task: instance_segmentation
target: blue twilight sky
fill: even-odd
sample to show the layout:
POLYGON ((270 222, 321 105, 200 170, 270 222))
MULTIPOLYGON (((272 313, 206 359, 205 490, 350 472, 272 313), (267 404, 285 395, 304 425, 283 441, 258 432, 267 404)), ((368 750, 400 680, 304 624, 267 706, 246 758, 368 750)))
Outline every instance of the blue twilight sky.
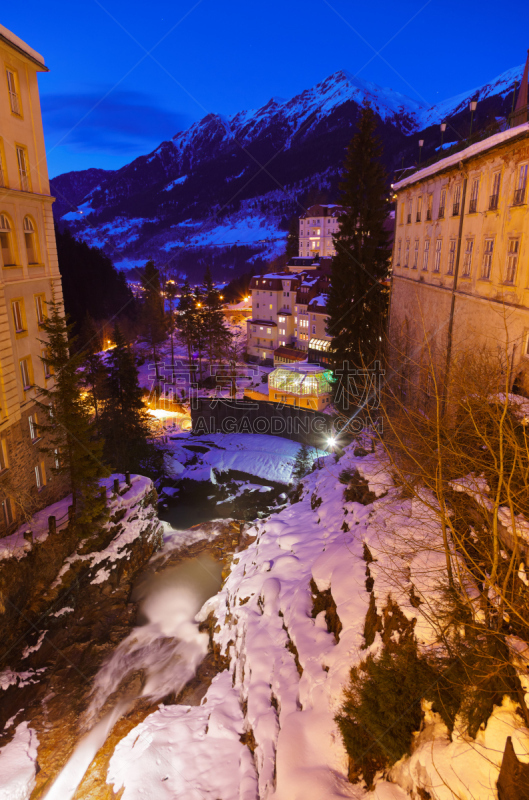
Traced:
POLYGON ((172 0, 50 0, 27 0, 23 3, 3 4, 0 21, 43 55, 51 72, 39 78, 50 175, 90 167, 117 168, 151 149, 211 111, 228 115, 245 108, 258 108, 274 96, 289 98, 341 68, 430 104, 486 82, 501 72, 523 62, 529 45, 529 7, 526 0, 446 0, 410 0, 369 2, 354 0, 172 0))

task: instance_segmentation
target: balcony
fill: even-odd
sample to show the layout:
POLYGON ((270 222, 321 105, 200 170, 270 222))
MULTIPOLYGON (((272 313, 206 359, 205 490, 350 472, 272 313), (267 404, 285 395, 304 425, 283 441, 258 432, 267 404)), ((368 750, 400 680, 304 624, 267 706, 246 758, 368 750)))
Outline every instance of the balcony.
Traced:
POLYGON ((453 205, 452 212, 452 216, 459 216, 460 212, 460 203, 458 202, 454 202, 453 205))
POLYGON ((469 202, 469 213, 476 213, 477 211, 477 198, 471 198, 469 202))
POLYGON ((499 199, 499 194, 494 194, 490 196, 489 201, 489 210, 496 210, 498 209, 499 199))
POLYGON ((445 207, 444 205, 439 207, 438 215, 438 219, 444 219, 445 215, 445 207))
POLYGON ((526 186, 515 190, 514 194, 513 205, 521 205, 525 203, 525 198, 526 186))

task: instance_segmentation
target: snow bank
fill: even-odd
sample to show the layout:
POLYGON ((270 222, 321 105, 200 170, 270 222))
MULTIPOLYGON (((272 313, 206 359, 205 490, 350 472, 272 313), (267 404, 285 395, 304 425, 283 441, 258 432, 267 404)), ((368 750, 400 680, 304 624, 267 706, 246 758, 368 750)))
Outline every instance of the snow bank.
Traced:
POLYGON ((0 800, 28 800, 35 786, 38 740, 36 732, 24 721, 17 726, 13 739, 0 750, 0 800))
POLYGON ((109 766, 107 781, 118 792, 123 789, 122 800, 143 800, 147 797, 154 797, 158 800, 172 800, 176 797, 197 800, 255 800, 255 775, 250 751, 239 741, 244 729, 244 719, 239 702, 238 693, 233 689, 229 673, 225 672, 215 677, 203 704, 197 707, 160 705, 159 710, 148 716, 144 722, 134 728, 116 747, 109 766))
MULTIPOLYGON (((380 633, 369 648, 365 648, 364 627, 372 589, 366 586, 367 565, 378 612, 384 608, 389 594, 413 625, 420 647, 427 648, 438 640, 430 619, 446 566, 441 534, 433 498, 402 499, 379 452, 356 458, 351 446, 337 464, 331 456, 304 480, 301 500, 246 530, 255 540, 248 548, 234 555, 230 572, 220 592, 204 604, 197 618, 205 620, 211 611, 218 622, 213 638, 230 660, 230 668, 216 677, 199 708, 161 707, 126 737, 116 748, 107 777, 117 791, 124 787, 123 800, 137 800, 156 791, 158 797, 212 798, 256 800, 337 800, 341 798, 402 800, 421 788, 429 792, 433 800, 446 800, 455 796, 497 800, 495 786, 507 734, 512 736, 517 756, 529 762, 529 731, 523 727, 510 700, 495 710, 485 729, 473 740, 457 731, 451 738, 439 717, 425 705, 425 726, 416 739, 413 756, 396 764, 387 779, 379 776, 374 792, 348 782, 348 760, 335 720, 352 667, 381 646, 380 633), (338 478, 344 469, 359 471, 378 499, 369 505, 344 501, 344 486, 338 478), (328 630, 324 610, 313 618, 312 579, 320 593, 330 589, 342 627, 338 637, 328 630), (240 735, 252 745, 253 754, 240 742, 240 735), (365 545, 373 558, 366 564, 365 545)), ((187 443, 209 444, 205 468, 228 464, 233 456, 251 452, 247 443, 237 449, 238 436, 188 438, 187 443)), ((290 441, 273 439, 283 458, 291 458, 290 441)), ((265 437, 253 436, 253 452, 266 455, 265 437)), ((512 643, 524 671, 524 643, 512 643)), ((240 456, 235 468, 242 469, 240 456)))

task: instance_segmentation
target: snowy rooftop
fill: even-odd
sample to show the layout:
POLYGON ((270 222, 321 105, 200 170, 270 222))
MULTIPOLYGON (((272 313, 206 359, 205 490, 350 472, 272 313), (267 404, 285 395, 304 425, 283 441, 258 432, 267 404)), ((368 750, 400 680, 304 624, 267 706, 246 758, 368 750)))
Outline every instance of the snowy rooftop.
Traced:
POLYGON ((45 69, 47 70, 43 56, 33 49, 17 36, 2 25, 0 23, 0 39, 2 39, 14 47, 32 60, 36 62, 45 69))
POLYGON ((419 181, 424 180, 434 175, 439 172, 486 151, 518 137, 524 135, 529 135, 529 123, 525 123, 494 135, 482 141, 475 143, 464 150, 453 154, 407 177, 393 185, 393 189, 398 191, 419 181))

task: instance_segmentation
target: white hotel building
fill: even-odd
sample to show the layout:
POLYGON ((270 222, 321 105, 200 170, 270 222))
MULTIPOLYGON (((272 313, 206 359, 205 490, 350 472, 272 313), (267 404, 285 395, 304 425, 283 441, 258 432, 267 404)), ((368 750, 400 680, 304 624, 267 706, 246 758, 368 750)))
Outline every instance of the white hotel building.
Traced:
POLYGON ((339 230, 339 216, 345 213, 346 209, 342 205, 332 204, 319 204, 310 207, 299 219, 299 256, 306 258, 324 258, 331 257, 336 254, 333 237, 339 230))

